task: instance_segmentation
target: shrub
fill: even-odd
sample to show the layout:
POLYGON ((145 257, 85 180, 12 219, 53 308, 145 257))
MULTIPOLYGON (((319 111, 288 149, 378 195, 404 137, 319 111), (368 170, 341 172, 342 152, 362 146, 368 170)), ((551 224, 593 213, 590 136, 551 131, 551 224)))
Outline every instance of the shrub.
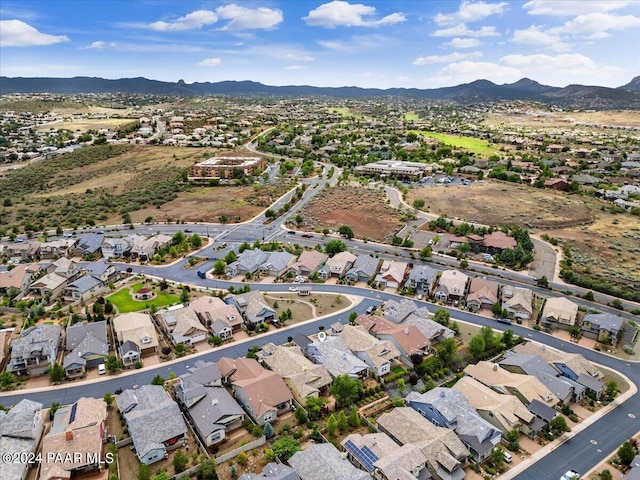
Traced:
POLYGON ((243 466, 247 464, 248 462, 248 457, 246 453, 245 452, 241 452, 236 456, 236 460, 239 465, 243 466))

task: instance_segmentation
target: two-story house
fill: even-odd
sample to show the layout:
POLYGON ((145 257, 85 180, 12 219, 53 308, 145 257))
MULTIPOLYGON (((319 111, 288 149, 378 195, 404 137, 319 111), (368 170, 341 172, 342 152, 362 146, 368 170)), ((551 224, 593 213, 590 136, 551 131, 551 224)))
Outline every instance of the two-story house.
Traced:
POLYGON ((11 347, 11 355, 6 370, 17 375, 21 375, 36 376, 44 374, 56 361, 61 337, 61 327, 57 325, 45 325, 47 324, 26 328, 28 329, 22 331, 20 337, 12 342, 11 347))

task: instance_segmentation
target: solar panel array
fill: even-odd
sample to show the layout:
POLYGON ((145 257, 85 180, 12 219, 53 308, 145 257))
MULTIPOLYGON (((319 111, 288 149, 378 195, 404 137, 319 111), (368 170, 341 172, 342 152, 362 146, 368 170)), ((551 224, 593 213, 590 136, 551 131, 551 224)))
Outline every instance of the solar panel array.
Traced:
POLYGON ((69 419, 69 423, 73 423, 75 419, 77 408, 77 402, 72 405, 72 406, 69 419))
POLYGON ((372 472, 374 469, 374 463, 380 458, 366 446, 363 446, 362 449, 358 448, 350 439, 344 445, 349 451, 367 471, 372 472))

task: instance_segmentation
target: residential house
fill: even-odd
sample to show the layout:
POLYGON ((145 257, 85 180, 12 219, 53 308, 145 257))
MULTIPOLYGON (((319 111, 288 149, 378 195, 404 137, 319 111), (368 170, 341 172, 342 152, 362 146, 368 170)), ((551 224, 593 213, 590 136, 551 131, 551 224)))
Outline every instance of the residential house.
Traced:
POLYGON ((437 280, 437 271, 429 265, 417 265, 409 271, 408 286, 418 291, 422 290, 429 296, 437 280))
POLYGON ((427 457, 419 444, 412 444, 410 443, 402 446, 391 453, 377 460, 374 464, 375 469, 374 478, 379 478, 383 480, 391 480, 416 479, 430 475, 427 465, 427 457))
POLYGON ((505 286, 503 293, 503 310, 507 310, 511 318, 522 320, 530 320, 533 313, 533 293, 530 289, 518 287, 509 287, 505 286))
POLYGON ((223 385, 222 374, 216 364, 212 362, 206 362, 202 360, 197 360, 194 365, 187 367, 188 373, 178 376, 178 383, 174 385, 176 397, 181 404, 187 408, 189 408, 204 397, 205 393, 204 387, 220 387, 223 385))
POLYGON ((562 404, 567 404, 572 401, 579 401, 583 399, 585 394, 585 387, 572 380, 567 377, 559 377, 559 372, 545 361, 543 357, 539 355, 516 353, 511 351, 507 351, 504 359, 499 362, 499 366, 511 372, 534 376, 548 388, 560 400, 562 404))
POLYGON ((340 375, 346 375, 363 380, 367 378, 368 374, 368 367, 366 363, 353 354, 340 337, 336 336, 328 336, 322 341, 318 339, 307 345, 305 353, 314 363, 323 365, 334 378, 340 375))
POLYGON ((486 459, 500 442, 502 436, 502 432, 482 418, 458 390, 441 387, 437 387, 422 394, 415 392, 410 392, 405 399, 407 404, 433 423, 438 426, 444 426, 453 430, 467 447, 476 461, 482 461, 486 459))
POLYGON ((47 298, 50 302, 62 294, 67 285, 76 280, 81 273, 75 262, 64 257, 57 260, 46 268, 47 273, 30 284, 29 289, 29 293, 38 297, 47 298))
POLYGON ((39 479, 44 480, 55 480, 70 479, 86 472, 101 471, 105 468, 104 457, 105 451, 107 407, 103 399, 81 397, 73 404, 59 408, 56 412, 49 433, 42 439, 42 458, 39 479))
MULTIPOLYGON (((35 455, 44 429, 44 420, 42 412, 43 404, 24 398, 7 411, 0 411, 0 451, 9 455, 13 458, 19 455, 35 455)), ((6 462, 2 461, 2 478, 14 480, 26 480, 29 468, 32 464, 25 462, 6 462)))
POLYGON ((307 277, 314 272, 315 272, 324 264, 328 257, 327 255, 314 249, 312 250, 306 250, 302 252, 297 261, 290 266, 289 270, 294 276, 301 275, 307 277))
POLYGON ((13 290, 17 294, 26 292, 28 287, 32 282, 35 277, 39 274, 41 270, 39 265, 35 264, 19 264, 10 270, 4 270, 0 271, 0 295, 4 296, 9 294, 9 292, 13 290))
POLYGON ((85 267, 88 273, 97 278, 105 285, 114 278, 114 276, 116 273, 116 265, 105 262, 92 262, 85 267))
POLYGON ((501 394, 510 394, 514 395, 522 402, 528 406, 535 400, 540 401, 551 408, 559 405, 560 401, 544 384, 534 376, 522 374, 513 373, 500 367, 494 363, 486 361, 481 361, 474 365, 470 364, 464 370, 465 375, 471 377, 495 391, 501 394))
POLYGON ((226 266, 225 271, 227 277, 233 277, 240 275, 252 274, 256 272, 262 264, 266 261, 270 254, 259 249, 253 249, 251 250, 246 250, 240 255, 239 259, 226 266))
POLYGON ((446 270, 442 272, 435 290, 435 300, 445 303, 459 302, 465 296, 467 282, 469 278, 468 276, 461 272, 456 270, 446 270))
POLYGON ((392 342, 380 340, 369 334, 365 328, 359 325, 357 326, 339 324, 341 328, 338 334, 348 348, 361 360, 365 362, 370 370, 380 376, 390 373, 392 365, 399 360, 400 352, 392 342))
POLYGON ((5 256, 11 259, 15 259, 21 262, 33 262, 39 254, 40 250, 41 242, 33 240, 27 242, 13 243, 6 246, 5 256))
POLYGON ((547 299, 543 308, 541 318, 541 322, 545 327, 562 326, 567 328, 575 325, 578 311, 578 305, 564 297, 553 297, 547 299))
POLYGON ((141 313, 133 312, 120 315, 113 318, 113 326, 118 341, 121 346, 128 341, 134 343, 140 350, 140 356, 144 356, 157 353, 159 343, 157 334, 153 323, 150 316, 146 313, 141 313))
POLYGON ((283 464, 272 462, 265 466, 260 474, 254 473, 246 473, 240 476, 237 480, 300 480, 300 478, 293 468, 283 464))
POLYGON ((294 469, 299 476, 301 480, 371 480, 372 477, 366 472, 358 469, 351 464, 346 458, 344 458, 333 444, 329 443, 322 443, 318 444, 312 444, 304 450, 297 452, 290 458, 288 462, 294 469))
POLYGON ((127 340, 121 344, 118 348, 118 354, 125 367, 133 366, 140 362, 141 362, 141 350, 139 346, 131 340, 127 340))
POLYGON ((382 262, 379 258, 367 255, 359 255, 351 268, 346 272, 345 277, 348 280, 352 282, 357 282, 359 281, 369 283, 375 278, 380 268, 382 262))
POLYGON ((544 187, 547 188, 556 190, 560 190, 564 191, 568 189, 569 185, 568 181, 562 178, 551 178, 553 179, 546 180, 544 183, 544 187))
POLYGON ((166 458, 169 451, 183 446, 186 442, 187 428, 177 403, 173 401, 162 385, 142 385, 136 390, 128 389, 116 396, 116 403, 118 408, 125 420, 137 457, 141 463, 148 465, 166 458))
POLYGON ((278 278, 285 274, 290 266, 295 262, 295 256, 288 252, 284 251, 285 252, 269 252, 265 261, 259 266, 258 271, 267 275, 278 278))
POLYGON ((517 241, 503 232, 498 230, 484 236, 481 243, 482 249, 491 254, 498 254, 507 249, 513 249, 517 246, 517 241))
POLYGON ((556 409, 552 408, 539 400, 534 400, 526 407, 536 416, 536 424, 544 426, 541 428, 546 428, 555 417, 559 415, 559 413, 556 409))
POLYGON ((132 261, 146 262, 154 256, 158 251, 171 243, 173 239, 173 236, 162 234, 157 234, 145 239, 137 241, 130 251, 130 257, 132 261))
POLYGON ((608 313, 599 313, 601 314, 588 313, 584 318, 580 328, 584 335, 589 338, 595 338, 598 342, 616 347, 624 327, 625 321, 621 316, 608 313))
POLYGON ((453 431, 447 428, 434 425, 415 410, 409 407, 399 407, 384 413, 378 419, 378 427, 380 431, 388 435, 400 445, 415 444, 419 446, 421 451, 426 458, 426 464, 432 479, 440 480, 463 480, 466 475, 464 471, 469 454, 469 450, 453 431))
POLYGON ((218 336, 223 340, 231 338, 234 331, 237 331, 241 329, 243 322, 242 316, 234 304, 228 304, 218 297, 206 296, 201 296, 190 301, 189 305, 195 312, 201 323, 211 330, 213 334, 218 336))
POLYGON ((129 235, 122 237, 105 237, 101 245, 102 254, 105 260, 125 258, 130 256, 133 246, 138 243, 144 240, 143 236, 133 234, 135 235, 129 235))
POLYGON ((545 425, 534 422, 535 417, 516 396, 508 394, 500 394, 471 377, 465 376, 456 382, 453 388, 461 392, 470 404, 482 418, 500 430, 505 435, 510 431, 514 429, 534 438, 545 425))
POLYGON ((398 302, 394 300, 389 300, 385 303, 382 316, 394 323, 404 325, 413 325, 434 345, 446 338, 452 338, 456 335, 454 331, 432 320, 428 308, 424 306, 418 307, 414 301, 403 299, 398 302))
POLYGON ((490 309, 494 304, 498 302, 498 295, 499 285, 496 281, 487 280, 486 277, 475 277, 471 280, 466 303, 472 311, 476 312, 482 309, 490 309))
POLYGON ((362 326, 380 340, 385 340, 391 342, 397 349, 400 353, 401 360, 407 365, 412 366, 411 356, 415 354, 425 355, 429 353, 431 346, 429 339, 415 326, 410 324, 403 324, 397 325, 383 317, 376 315, 367 316, 361 315, 356 318, 356 323, 362 326))
POLYGON ((376 285, 381 288, 394 288, 399 289, 404 283, 408 275, 409 269, 409 264, 405 262, 394 261, 388 261, 383 261, 378 274, 375 278, 376 285))
POLYGON ((258 324, 263 322, 270 323, 278 323, 276 312, 265 302, 262 292, 256 290, 228 297, 229 301, 233 302, 237 309, 243 316, 245 324, 250 330, 254 330, 258 324))
POLYGON ((345 275, 353 265, 357 259, 357 256, 347 251, 340 252, 331 257, 326 260, 325 264, 318 272, 319 278, 326 280, 333 276, 334 277, 341 277, 345 275))
POLYGON ((52 364, 56 362, 61 335, 61 327, 57 325, 45 325, 30 327, 22 331, 20 337, 11 343, 11 355, 6 370, 17 375, 27 375, 32 377, 44 374, 52 364))
POLYGON ((57 240, 42 243, 40 246, 40 257, 43 259, 56 259, 62 257, 66 257, 74 248, 77 241, 76 239, 65 238, 57 240))
POLYGON ((80 237, 71 255, 79 257, 95 257, 97 258, 101 256, 101 246, 103 239, 103 235, 91 233, 92 234, 87 234, 80 237))
POLYGON ((225 381, 231 385, 234 396, 245 409, 251 418, 257 423, 261 425, 276 419, 278 415, 290 410, 293 403, 293 397, 283 379, 276 372, 264 369, 255 359, 241 357, 234 360, 223 356, 216 364, 220 370, 225 381))
POLYGON ((375 478, 380 478, 375 474, 377 460, 384 458, 399 449, 400 447, 393 439, 384 433, 378 432, 363 435, 356 433, 351 434, 344 438, 341 443, 347 454, 347 457, 354 466, 369 473, 375 478))
POLYGON ((101 322, 83 323, 77 323, 66 328, 65 334, 66 338, 65 345, 65 349, 68 353, 64 356, 63 365, 68 377, 76 377, 84 375, 88 367, 95 367, 100 364, 105 362, 109 354, 109 344, 107 338, 107 321, 99 321, 101 322))
POLYGON ((194 309, 190 306, 177 305, 164 309, 158 310, 155 317, 161 330, 171 339, 174 345, 181 343, 187 346, 193 346, 207 339, 207 329, 200 321, 194 309))
POLYGON ((86 301, 98 295, 102 292, 103 282, 98 278, 90 274, 82 276, 65 286, 62 295, 66 298, 73 302, 78 301, 86 301))
POLYGON ((627 474, 626 479, 627 480, 640 480, 640 454, 639 454, 635 456, 633 460, 629 466, 630 468, 627 474))
POLYGON ((302 352, 300 348, 294 345, 290 346, 279 345, 277 346, 272 343, 266 343, 258 354, 258 358, 266 367, 280 375, 291 391, 297 402, 304 405, 309 398, 327 394, 332 381, 331 375, 324 366, 312 363, 302 352))

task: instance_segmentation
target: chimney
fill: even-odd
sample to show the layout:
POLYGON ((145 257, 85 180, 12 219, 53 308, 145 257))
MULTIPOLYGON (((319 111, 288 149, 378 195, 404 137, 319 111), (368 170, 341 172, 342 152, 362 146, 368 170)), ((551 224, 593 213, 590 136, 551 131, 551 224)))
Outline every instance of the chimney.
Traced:
POLYGON ((73 441, 74 439, 73 431, 69 430, 70 431, 66 431, 66 440, 69 441, 73 441))
POLYGON ((410 328, 406 327, 404 329, 404 334, 407 335, 409 334, 409 329, 410 328))

